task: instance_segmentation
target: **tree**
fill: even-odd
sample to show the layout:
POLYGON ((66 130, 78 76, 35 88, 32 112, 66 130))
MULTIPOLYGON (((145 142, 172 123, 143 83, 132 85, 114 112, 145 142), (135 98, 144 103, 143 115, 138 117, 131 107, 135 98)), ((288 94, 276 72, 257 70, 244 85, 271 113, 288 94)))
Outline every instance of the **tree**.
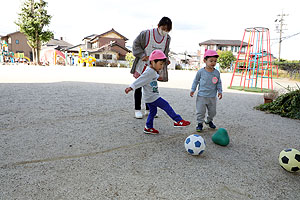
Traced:
POLYGON ((127 53, 125 59, 127 59, 125 60, 129 62, 129 67, 132 67, 133 63, 135 58, 131 52, 129 53, 127 53))
POLYGON ((219 58, 218 59, 218 63, 219 63, 221 68, 225 69, 230 67, 231 63, 236 60, 236 59, 231 51, 218 51, 219 58))
POLYGON ((52 31, 46 30, 45 32, 44 28, 50 24, 51 16, 47 14, 47 10, 44 8, 47 6, 47 2, 41 0, 38 2, 34 2, 34 0, 25 0, 25 1, 21 9, 21 13, 17 14, 19 15, 18 21, 14 23, 20 28, 20 32, 24 33, 26 36, 28 41, 28 45, 32 48, 33 56, 33 60, 35 63, 39 63, 40 54, 41 46, 49 41, 54 35, 52 31))

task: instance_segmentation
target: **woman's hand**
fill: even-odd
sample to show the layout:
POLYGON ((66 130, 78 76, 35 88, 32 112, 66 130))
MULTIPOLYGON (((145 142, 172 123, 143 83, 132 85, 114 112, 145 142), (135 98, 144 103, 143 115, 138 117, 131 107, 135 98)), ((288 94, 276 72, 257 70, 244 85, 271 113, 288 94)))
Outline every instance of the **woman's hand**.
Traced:
POLYGON ((144 56, 143 58, 142 56, 142 61, 148 61, 149 57, 150 56, 144 56))
POLYGON ((130 91, 134 90, 130 87, 129 87, 125 89, 125 92, 127 95, 130 91))

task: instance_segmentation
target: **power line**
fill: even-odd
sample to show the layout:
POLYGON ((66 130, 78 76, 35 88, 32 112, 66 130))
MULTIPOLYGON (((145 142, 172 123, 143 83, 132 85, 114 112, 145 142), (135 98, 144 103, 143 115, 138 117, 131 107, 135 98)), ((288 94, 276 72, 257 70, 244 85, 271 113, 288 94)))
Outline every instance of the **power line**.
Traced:
POLYGON ((300 32, 297 33, 289 36, 283 37, 283 39, 281 40, 288 39, 295 36, 300 34, 300 32))
MULTIPOLYGON (((300 32, 296 33, 295 34, 283 37, 282 36, 282 40, 288 39, 295 36, 300 34, 300 32)), ((274 39, 269 39, 272 40, 278 40, 281 38, 276 38, 274 39)))

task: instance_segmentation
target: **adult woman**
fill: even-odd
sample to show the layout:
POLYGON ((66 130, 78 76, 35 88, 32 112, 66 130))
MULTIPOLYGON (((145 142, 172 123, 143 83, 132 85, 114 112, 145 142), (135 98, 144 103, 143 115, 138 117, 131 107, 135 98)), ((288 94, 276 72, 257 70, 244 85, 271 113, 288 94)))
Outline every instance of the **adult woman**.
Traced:
MULTIPOLYGON (((149 56, 154 50, 158 49, 164 52, 167 57, 169 52, 169 47, 171 38, 168 33, 172 30, 172 21, 167 17, 163 17, 159 22, 157 28, 142 31, 133 42, 133 54, 135 58, 130 74, 131 72, 135 78, 138 78, 145 70, 149 64, 149 56)), ((134 94, 135 108, 135 118, 141 119, 143 116, 141 110, 142 88, 136 89, 134 94)), ((170 63, 168 59, 166 63, 167 63, 161 71, 159 81, 168 81, 167 66, 170 63)), ((149 114, 149 109, 146 104, 145 116, 149 114)))

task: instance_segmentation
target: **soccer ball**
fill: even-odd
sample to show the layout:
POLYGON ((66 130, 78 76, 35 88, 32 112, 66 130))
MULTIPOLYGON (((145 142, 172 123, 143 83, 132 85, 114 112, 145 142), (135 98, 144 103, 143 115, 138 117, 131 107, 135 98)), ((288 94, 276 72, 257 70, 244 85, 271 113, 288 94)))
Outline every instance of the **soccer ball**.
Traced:
POLYGON ((300 153, 298 150, 291 148, 287 149, 282 150, 279 156, 279 162, 281 166, 281 167, 290 172, 295 172, 300 171, 300 153))
POLYGON ((194 134, 189 136, 188 136, 185 141, 185 148, 188 153, 192 155, 199 155, 203 153, 205 149, 206 145, 205 141, 204 140, 200 135, 194 134))

